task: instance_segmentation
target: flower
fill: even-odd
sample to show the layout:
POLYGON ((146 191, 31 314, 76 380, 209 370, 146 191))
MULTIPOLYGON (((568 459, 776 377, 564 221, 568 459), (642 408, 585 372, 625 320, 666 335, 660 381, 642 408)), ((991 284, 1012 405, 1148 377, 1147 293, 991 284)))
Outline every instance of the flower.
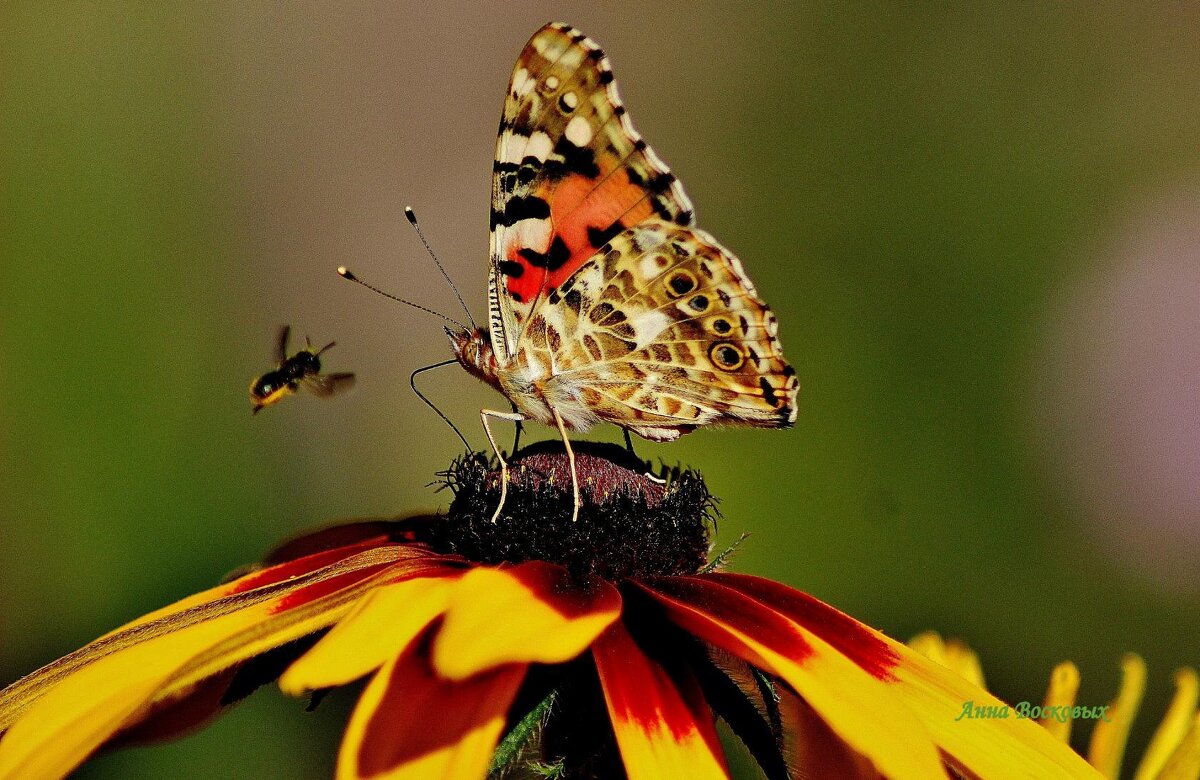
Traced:
POLYGON ((1001 702, 966 679, 814 598, 767 579, 721 571, 722 557, 708 563, 712 500, 698 475, 675 470, 664 484, 597 447, 576 454, 586 504, 573 523, 568 463, 562 453, 531 449, 514 461, 505 514, 497 524, 490 520, 498 496, 497 475, 478 459, 461 460, 444 477, 456 495, 447 515, 360 522, 319 531, 282 546, 257 569, 138 619, 0 691, 0 778, 61 777, 103 745, 178 734, 273 678, 290 694, 314 693, 369 677, 346 730, 336 767, 340 778, 478 778, 540 761, 543 773, 566 777, 699 778, 728 776, 714 721, 725 721, 769 777, 1009 778, 1096 777, 1094 770, 1047 731, 1028 719, 955 721, 967 700, 997 708, 1001 702))
MULTIPOLYGON (((1195 780, 1200 777, 1200 711, 1197 706, 1200 682, 1195 669, 1184 667, 1174 674, 1175 695, 1132 776, 1136 780, 1195 780)), ((1105 778, 1118 778, 1130 728, 1138 712, 1145 686, 1146 666, 1140 656, 1129 652, 1121 661, 1122 677, 1118 692, 1110 704, 1102 706, 1103 716, 1097 719, 1088 744, 1087 760, 1105 778)), ((1062 662, 1051 673, 1047 691, 1040 704, 1019 703, 1015 709, 1020 712, 1023 708, 1057 739, 1064 743, 1069 741, 1075 714, 1082 710, 1075 700, 1081 679, 1078 668, 1072 662, 1062 662)), ((982 668, 977 655, 959 640, 944 641, 936 632, 927 632, 910 639, 909 646, 983 688, 984 683, 982 668)))

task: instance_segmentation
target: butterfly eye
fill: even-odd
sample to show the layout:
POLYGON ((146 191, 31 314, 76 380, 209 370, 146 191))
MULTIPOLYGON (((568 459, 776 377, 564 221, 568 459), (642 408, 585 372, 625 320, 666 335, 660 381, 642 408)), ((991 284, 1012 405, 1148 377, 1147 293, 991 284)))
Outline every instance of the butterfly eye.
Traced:
POLYGON ((669 278, 667 282, 669 293, 673 297, 677 298, 687 294, 695 289, 697 285, 695 277, 689 271, 678 271, 669 278))
POLYGON ((710 347, 709 356, 714 365, 721 369, 728 371, 734 371, 741 367, 746 360, 740 350, 732 344, 725 342, 720 342, 710 347))

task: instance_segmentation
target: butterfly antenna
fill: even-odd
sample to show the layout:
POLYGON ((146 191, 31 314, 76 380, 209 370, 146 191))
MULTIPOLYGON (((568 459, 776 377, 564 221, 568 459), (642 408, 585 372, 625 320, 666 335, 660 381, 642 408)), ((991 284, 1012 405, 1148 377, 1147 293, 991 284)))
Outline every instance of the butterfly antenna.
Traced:
POLYGON ((433 315, 452 324, 461 331, 467 331, 467 328, 457 321, 445 315, 426 307, 398 297, 382 290, 362 280, 345 267, 341 266, 337 270, 339 276, 363 286, 385 297, 433 315))
POLYGON ((416 377, 420 374, 438 368, 458 363, 457 359, 450 359, 442 362, 415 369, 410 376, 410 386, 416 395, 444 421, 448 424, 463 443, 466 451, 471 452, 472 448, 461 432, 448 417, 419 390, 416 385, 416 377))
POLYGON ((424 246, 455 295, 471 323, 473 330, 478 328, 459 290, 430 245, 418 223, 415 213, 411 207, 405 206, 405 214, 408 220, 413 227, 424 246))

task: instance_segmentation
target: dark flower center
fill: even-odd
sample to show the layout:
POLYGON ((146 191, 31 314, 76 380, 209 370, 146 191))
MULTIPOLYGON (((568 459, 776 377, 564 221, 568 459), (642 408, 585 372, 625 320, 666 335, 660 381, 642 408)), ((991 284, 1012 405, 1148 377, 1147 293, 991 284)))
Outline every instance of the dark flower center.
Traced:
POLYGON ((595 574, 611 581, 655 575, 696 573, 707 563, 715 505, 698 473, 674 469, 650 476, 649 467, 614 445, 580 443, 574 447, 582 501, 577 520, 572 520, 572 482, 568 458, 559 443, 545 442, 523 449, 509 463, 509 484, 502 514, 495 523, 491 519, 500 500, 500 470, 479 456, 461 458, 442 476, 455 494, 447 516, 429 527, 429 543, 438 552, 459 554, 473 561, 488 564, 542 560, 562 565, 578 578, 595 574))

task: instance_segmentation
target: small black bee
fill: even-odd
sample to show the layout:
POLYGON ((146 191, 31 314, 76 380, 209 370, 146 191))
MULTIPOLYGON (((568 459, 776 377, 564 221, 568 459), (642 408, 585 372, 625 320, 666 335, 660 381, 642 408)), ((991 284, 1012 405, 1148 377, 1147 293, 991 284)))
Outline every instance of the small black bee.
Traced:
POLYGON ((328 397, 352 388, 356 375, 348 373, 321 374, 320 355, 337 343, 331 342, 319 350, 314 350, 306 336, 306 347, 293 355, 288 356, 289 326, 283 326, 279 333, 276 346, 275 357, 278 367, 252 381, 249 391, 253 414, 257 414, 262 408, 276 403, 286 396, 293 394, 301 387, 319 397, 328 397))

